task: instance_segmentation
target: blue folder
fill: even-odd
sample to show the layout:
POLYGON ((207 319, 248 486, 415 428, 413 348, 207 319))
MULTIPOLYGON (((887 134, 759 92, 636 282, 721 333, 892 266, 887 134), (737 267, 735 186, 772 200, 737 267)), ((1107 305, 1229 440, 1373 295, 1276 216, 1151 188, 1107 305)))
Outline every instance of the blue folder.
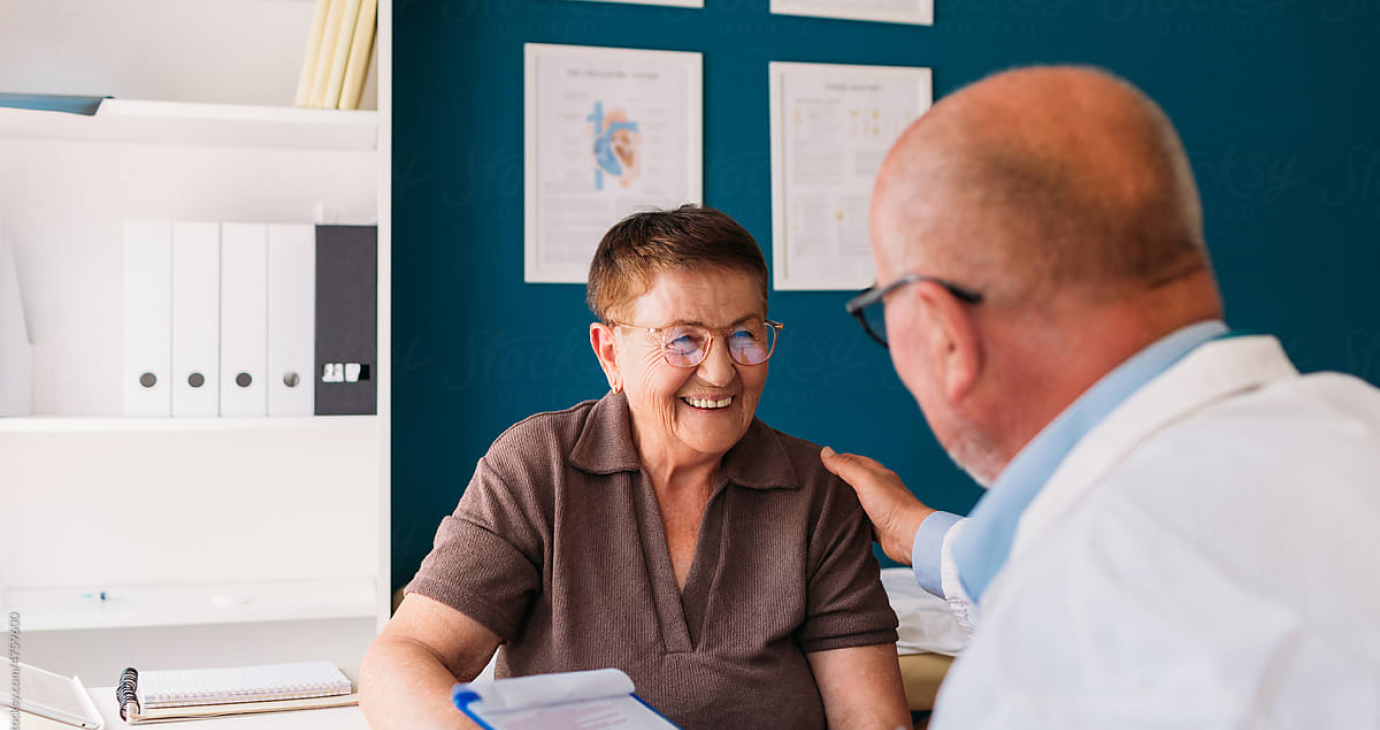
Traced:
POLYGON ((0 93, 0 107, 69 113, 91 116, 96 114, 103 100, 112 97, 92 96, 76 96, 33 94, 0 93))

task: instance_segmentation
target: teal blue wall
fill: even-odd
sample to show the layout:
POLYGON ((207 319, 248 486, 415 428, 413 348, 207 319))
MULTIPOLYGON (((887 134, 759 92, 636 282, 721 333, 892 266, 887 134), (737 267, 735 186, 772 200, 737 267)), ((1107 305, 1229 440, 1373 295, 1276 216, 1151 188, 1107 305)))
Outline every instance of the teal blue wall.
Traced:
MULTIPOLYGON (((704 10, 558 0, 396 0, 395 9, 393 423, 393 577, 398 586, 412 577, 442 517, 453 508, 479 456, 505 427, 525 416, 601 395, 607 387, 587 345, 583 286, 523 284, 523 42, 538 42, 696 51, 704 53, 704 201, 735 216, 769 249, 771 239, 767 62, 788 61, 933 67, 936 98, 998 69, 1036 62, 1080 62, 1107 66, 1141 86, 1164 105, 1185 138, 1204 196, 1208 236, 1234 326, 1278 334, 1303 370, 1336 369, 1380 381, 1380 115, 1380 1, 1360 0, 939 0, 931 28, 769 15, 768 0, 707 0, 704 10)), ((937 447, 883 352, 842 311, 846 293, 772 293, 771 313, 787 325, 759 412, 768 423, 805 438, 872 455, 899 471, 915 491, 936 507, 965 512, 980 494, 937 447)))

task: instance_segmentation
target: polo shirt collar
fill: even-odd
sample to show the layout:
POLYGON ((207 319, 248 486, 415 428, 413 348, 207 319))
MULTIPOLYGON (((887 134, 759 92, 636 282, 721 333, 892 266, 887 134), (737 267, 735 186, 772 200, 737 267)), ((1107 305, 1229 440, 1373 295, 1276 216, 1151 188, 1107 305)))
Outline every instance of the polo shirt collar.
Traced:
MULTIPOLYGON (((607 474, 641 471, 642 465, 632 438, 630 410, 625 395, 610 392, 593 405, 569 458, 571 464, 591 474, 607 474)), ((754 489, 798 488, 801 482, 777 432, 755 417, 741 440, 722 459, 720 474, 733 484, 754 489)))

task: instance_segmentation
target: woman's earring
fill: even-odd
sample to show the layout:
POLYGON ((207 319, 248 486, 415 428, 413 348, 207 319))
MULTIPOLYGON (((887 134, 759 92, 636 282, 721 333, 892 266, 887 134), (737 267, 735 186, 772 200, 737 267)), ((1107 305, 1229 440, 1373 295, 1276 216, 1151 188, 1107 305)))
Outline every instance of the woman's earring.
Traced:
POLYGON ((615 379, 610 381, 610 385, 612 390, 615 395, 621 394, 623 389, 621 382, 615 379))

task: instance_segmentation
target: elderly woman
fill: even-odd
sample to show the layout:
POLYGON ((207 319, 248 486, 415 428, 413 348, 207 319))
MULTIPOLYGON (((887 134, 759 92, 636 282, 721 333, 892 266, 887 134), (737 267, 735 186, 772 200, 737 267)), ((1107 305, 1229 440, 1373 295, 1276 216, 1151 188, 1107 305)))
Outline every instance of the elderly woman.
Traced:
POLYGON ((896 626, 870 548, 871 532, 852 490, 821 467, 818 446, 775 431, 754 417, 780 325, 767 319, 767 268, 751 234, 720 211, 690 207, 633 215, 607 232, 589 270, 588 301, 598 321, 590 326, 590 342, 612 388, 606 396, 562 411, 535 415, 503 432, 480 462, 453 515, 446 518, 396 614, 371 647, 362 666, 362 707, 376 729, 471 728, 447 700, 453 682, 475 678, 498 649, 498 677, 616 667, 631 675, 639 695, 683 728, 738 729, 893 728, 909 725, 894 643, 896 626))

